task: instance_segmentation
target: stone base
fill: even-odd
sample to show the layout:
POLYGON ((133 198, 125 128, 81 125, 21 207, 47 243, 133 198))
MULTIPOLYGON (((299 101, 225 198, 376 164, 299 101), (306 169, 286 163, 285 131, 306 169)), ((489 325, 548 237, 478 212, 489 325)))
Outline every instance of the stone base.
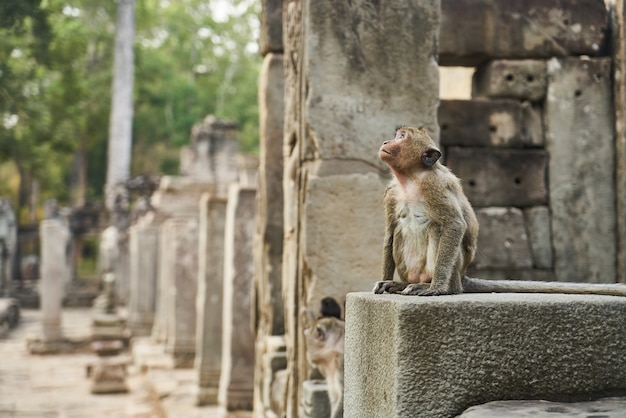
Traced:
POLYGON ((251 411, 253 408, 253 388, 251 387, 247 389, 237 389, 229 387, 227 391, 227 398, 225 407, 229 411, 251 411))
POLYGON ((93 381, 90 392, 96 394, 125 393, 129 391, 126 382, 126 369, 129 362, 128 358, 114 358, 112 359, 101 359, 95 364, 87 366, 87 375, 93 377, 93 381))
POLYGON ((173 359, 174 367, 177 368, 193 368, 195 359, 195 352, 190 352, 177 351, 170 353, 173 359))
POLYGON ((300 408, 300 416, 304 418, 328 418, 331 414, 331 409, 328 394, 328 386, 323 380, 307 380, 303 382, 301 403, 300 408))
POLYGON ((164 347, 160 344, 155 343, 150 337, 146 338, 133 338, 133 342, 131 351, 132 355, 133 363, 143 374, 153 369, 171 369, 174 367, 172 358, 165 353, 164 347))
POLYGON ((217 405, 218 401, 218 387, 204 387, 196 386, 194 395, 195 399, 195 406, 217 405))
POLYGON ((571 403, 566 403, 543 401, 497 401, 471 407, 461 414, 458 418, 499 418, 503 417, 512 418, 520 418, 533 416, 538 417, 582 417, 613 418, 626 417, 626 398, 605 398, 594 401, 571 403))
POLYGON ((99 382, 93 382, 90 391, 93 394, 105 394, 124 393, 128 393, 128 387, 124 381, 101 381, 99 382))
POLYGON ((91 339, 65 339, 51 341, 38 338, 27 340, 27 348, 30 354, 42 355, 51 354, 63 354, 70 353, 85 349, 89 346, 91 339))
POLYGON ((109 339, 122 340, 126 346, 130 337, 130 333, 126 326, 124 320, 115 314, 99 313, 95 313, 92 321, 93 339, 109 339))
POLYGON ((425 416, 442 417, 456 416, 471 406, 502 399, 518 399, 578 402, 601 397, 626 395, 626 351, 624 347, 626 298, 610 296, 549 294, 469 294, 429 297, 351 293, 347 297, 345 349, 345 416, 362 418, 384 416, 390 418, 425 416))

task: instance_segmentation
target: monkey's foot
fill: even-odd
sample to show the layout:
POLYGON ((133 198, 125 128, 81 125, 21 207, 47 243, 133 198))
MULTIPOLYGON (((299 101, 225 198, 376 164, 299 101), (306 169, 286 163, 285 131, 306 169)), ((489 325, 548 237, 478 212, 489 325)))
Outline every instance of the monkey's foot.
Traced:
POLYGON ((385 281, 380 281, 376 282, 373 291, 375 294, 392 293, 399 293, 407 287, 407 283, 402 283, 389 280, 385 281))
POLYGON ((406 287, 401 293, 404 295, 421 295, 421 292, 423 292, 429 289, 431 284, 427 283, 413 283, 415 284, 410 284, 406 286, 406 287))

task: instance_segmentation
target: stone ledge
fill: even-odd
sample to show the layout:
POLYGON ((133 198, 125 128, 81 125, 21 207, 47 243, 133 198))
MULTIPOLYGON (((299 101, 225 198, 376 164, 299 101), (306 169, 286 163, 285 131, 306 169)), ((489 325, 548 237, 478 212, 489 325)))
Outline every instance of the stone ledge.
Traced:
POLYGON ((576 401, 626 394, 626 324, 623 320, 626 310, 626 298, 588 295, 504 294, 472 294, 426 298, 351 292, 347 297, 345 364, 345 416, 378 417, 456 416, 471 406, 497 400, 512 399, 542 399, 554 401, 576 401))

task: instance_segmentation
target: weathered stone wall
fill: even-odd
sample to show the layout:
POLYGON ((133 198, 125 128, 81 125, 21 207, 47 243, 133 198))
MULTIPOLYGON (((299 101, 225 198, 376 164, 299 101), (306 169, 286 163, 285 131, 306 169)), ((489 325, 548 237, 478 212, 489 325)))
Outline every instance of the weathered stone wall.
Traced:
POLYGON ((479 250, 470 274, 488 278, 512 278, 538 280, 613 282, 617 280, 617 222, 615 174, 614 104, 612 100, 611 59, 607 55, 609 16, 603 0, 588 1, 583 5, 562 0, 534 1, 521 7, 506 1, 484 2, 443 0, 440 55, 442 65, 476 65, 471 100, 443 100, 439 108, 439 119, 446 163, 462 180, 465 191, 476 210, 480 223, 479 250))
POLYGON ((284 197, 285 212, 283 260, 283 287, 288 368, 288 388, 286 416, 297 416, 301 384, 308 376, 298 312, 305 305, 317 310, 322 297, 333 296, 343 305, 346 292, 369 289, 380 274, 380 255, 384 228, 382 196, 388 180, 387 171, 377 157, 376 151, 398 124, 426 126, 437 139, 438 68, 436 58, 439 11, 439 1, 381 1, 376 6, 366 1, 349 2, 294 0, 283 3, 283 24, 285 68, 284 197))
MULTIPOLYGON (((284 85, 282 23, 282 1, 266 0, 262 2, 261 23, 261 32, 259 42, 260 51, 264 58, 259 80, 259 119, 260 149, 258 177, 256 220, 257 230, 255 236, 254 254, 255 272, 254 298, 257 305, 255 323, 256 330, 255 359, 254 410, 255 417, 265 417, 266 412, 278 414, 278 410, 273 410, 268 394, 272 392, 272 386, 276 386, 274 375, 277 371, 275 362, 265 360, 274 356, 284 356, 284 352, 267 352, 276 347, 268 342, 284 334, 284 306, 282 296, 283 213, 283 192, 282 188, 283 168, 284 85)), ((284 344, 280 347, 284 350, 284 344)))
POLYGON ((611 16, 613 68, 614 95, 615 105, 615 164, 617 224, 617 260, 618 282, 626 283, 626 32, 624 0, 617 0, 611 10, 611 16))
MULTIPOLYGON (((316 309, 322 296, 335 296, 343 303, 346 291, 367 290, 378 277, 383 220, 381 198, 388 176, 375 154, 380 144, 398 124, 425 125, 444 149, 445 163, 461 178, 481 224, 477 260, 469 273, 488 278, 606 282, 624 280, 626 207, 624 108, 624 21, 623 0, 618 0, 612 22, 603 0, 580 4, 566 0, 530 1, 521 6, 507 1, 444 0, 429 2, 403 1, 391 7, 384 1, 373 5, 368 2, 337 3, 296 0, 282 2, 263 1, 260 49, 266 60, 263 77, 269 77, 282 55, 285 87, 285 110, 283 154, 284 245, 282 255, 282 299, 285 305, 285 341, 287 349, 287 403, 282 415, 297 416, 302 382, 309 376, 297 313, 304 306, 316 309), (440 65, 459 65, 476 67, 471 100, 438 101, 436 53, 439 13, 441 25, 438 47, 440 65), (621 64, 615 66, 616 87, 612 82, 609 45, 610 23, 619 32, 613 45, 621 64), (282 32, 277 29, 279 8, 282 13, 282 32)), ((267 277, 257 281, 257 295, 268 301, 267 277)), ((259 308, 259 325, 276 309, 259 308)), ((268 89, 262 81, 261 110, 266 105, 268 89)), ((270 224, 262 202, 259 219, 270 224)), ((275 193, 262 185, 258 198, 275 193)), ((261 174, 266 163, 266 156, 261 158, 261 174)), ((257 361, 263 357, 263 349, 257 351, 257 361)), ((269 417, 280 412, 264 410, 269 417)), ((260 184, 269 177, 263 173, 260 184)))

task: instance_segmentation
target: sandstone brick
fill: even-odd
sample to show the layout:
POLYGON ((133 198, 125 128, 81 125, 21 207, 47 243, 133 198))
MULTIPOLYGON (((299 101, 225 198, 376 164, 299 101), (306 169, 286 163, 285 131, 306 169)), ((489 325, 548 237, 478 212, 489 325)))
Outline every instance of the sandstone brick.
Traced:
POLYGON ((483 279, 500 280, 513 280, 536 281, 554 281, 555 279, 554 273, 552 270, 538 269, 521 269, 505 268, 499 269, 490 268, 480 269, 470 265, 467 274, 470 277, 475 277, 483 279))
POLYGON ((513 100, 442 100, 439 107, 438 116, 441 133, 439 138, 442 146, 452 146, 481 147, 485 146, 506 147, 529 147, 538 146, 543 143, 543 135, 540 111, 529 104, 513 100))
POLYGON ((283 49, 283 35, 282 16, 283 0, 262 0, 261 5, 259 43, 259 53, 264 56, 269 53, 282 53, 283 49))
POLYGON ((550 220, 550 209, 546 206, 536 206, 524 210, 525 222, 529 237, 529 242, 533 257, 533 264, 536 268, 545 269, 552 269, 553 265, 553 259, 552 242, 550 220))
POLYGON ((616 278, 616 238, 614 117, 611 80, 611 59, 583 59, 551 59, 548 68, 550 80, 545 108, 546 140, 547 150, 551 157, 549 163, 549 189, 555 271, 557 279, 563 281, 614 282, 616 278))
POLYGON ((547 87, 547 65, 545 60, 493 60, 479 67, 473 75, 472 97, 507 98, 526 100, 537 102, 544 99, 547 87))
POLYGON ((391 136, 396 126, 404 124, 427 127, 434 138, 438 139, 438 127, 436 121, 436 105, 438 101, 438 66, 434 55, 438 30, 438 1, 417 2, 405 0, 386 1, 376 8, 366 1, 360 0, 355 2, 317 1, 307 4, 305 13, 307 37, 304 41, 304 63, 303 73, 307 83, 304 107, 306 116, 306 147, 301 154, 307 158, 330 159, 334 158, 362 160, 383 167, 375 152, 383 141, 391 136), (395 62, 402 62, 402 66, 390 65, 395 62))
POLYGON ((362 278, 367 277, 377 280, 380 273, 382 238, 384 234, 384 214, 382 200, 387 181, 375 174, 371 173, 367 175, 355 174, 326 177, 309 177, 304 189, 306 205, 302 214, 302 236, 301 249, 303 260, 307 268, 307 282, 311 283, 307 296, 307 305, 316 310, 324 296, 334 296, 342 306, 347 292, 358 290, 369 290, 372 284, 362 278))
POLYGON ((442 11, 439 53, 441 65, 451 66, 456 65, 475 66, 490 58, 546 58, 554 56, 582 55, 595 56, 606 54, 606 48, 608 28, 608 12, 603 0, 594 0, 581 3, 564 0, 529 0, 522 2, 511 2, 507 0, 442 0, 441 7, 442 11))
POLYGON ((464 190, 472 204, 477 207, 502 206, 524 207, 545 204, 547 200, 546 171, 548 159, 545 150, 530 150, 449 147, 447 151, 446 164, 462 181, 464 190))
POLYGON ((477 268, 507 268, 512 269, 531 268, 533 263, 525 227, 523 213, 520 209, 514 208, 491 207, 477 210, 476 214, 480 227, 479 231, 478 250, 474 263, 477 268))

